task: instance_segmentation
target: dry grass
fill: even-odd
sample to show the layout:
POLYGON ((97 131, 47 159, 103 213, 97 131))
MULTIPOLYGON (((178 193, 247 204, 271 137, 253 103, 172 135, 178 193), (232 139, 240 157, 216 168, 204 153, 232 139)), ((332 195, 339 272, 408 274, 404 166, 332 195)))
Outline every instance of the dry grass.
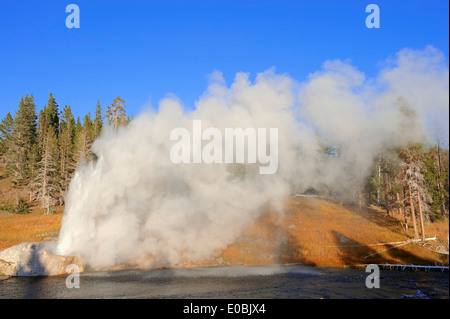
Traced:
POLYGON ((18 215, 6 213, 2 213, 0 216, 0 249, 8 248, 8 247, 25 242, 34 241, 51 240, 57 238, 59 231, 62 217, 62 213, 47 215, 40 214, 18 215))
MULTIPOLYGON (((7 248, 11 246, 25 242, 33 241, 52 240, 56 239, 59 233, 62 217, 63 207, 57 207, 55 210, 57 214, 45 215, 35 202, 30 205, 30 214, 23 215, 13 214, 0 210, 0 250, 7 248)), ((9 203, 16 197, 21 197, 28 201, 28 193, 26 187, 20 187, 14 188, 11 177, 5 178, 3 175, 5 170, 4 166, 0 166, 0 206, 9 203)))
MULTIPOLYGON (((292 198, 287 202, 284 216, 268 214, 258 220, 252 228, 239 240, 222 251, 221 257, 229 264, 243 264, 298 263, 320 266, 334 266, 341 267, 372 263, 386 263, 421 264, 448 263, 448 256, 431 252, 418 245, 410 244, 395 248, 394 245, 373 246, 371 244, 404 241, 412 237, 412 232, 406 233, 398 220, 392 217, 387 217, 385 212, 381 210, 369 209, 359 210, 353 207, 347 208, 327 200, 300 198, 292 198)), ((440 238, 447 238, 449 226, 447 221, 426 225, 426 233, 432 236, 436 235, 440 238)))

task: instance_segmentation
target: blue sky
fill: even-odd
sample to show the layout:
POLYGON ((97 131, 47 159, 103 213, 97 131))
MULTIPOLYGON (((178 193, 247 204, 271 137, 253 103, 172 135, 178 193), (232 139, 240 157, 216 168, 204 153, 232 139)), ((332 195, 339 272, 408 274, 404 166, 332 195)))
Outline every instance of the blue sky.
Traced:
POLYGON ((207 87, 209 73, 220 70, 229 84, 237 72, 249 72, 252 78, 259 72, 275 67, 277 73, 286 73, 300 81, 305 80, 310 73, 319 70, 323 62, 329 59, 350 59, 353 65, 370 77, 376 75, 382 62, 404 48, 422 49, 427 45, 432 45, 443 52, 448 64, 449 48, 449 2, 444 0, 408 1, 349 0, 345 1, 258 1, 250 0, 159 1, 39 0, 0 0, 0 118, 9 111, 14 112, 22 95, 33 93, 38 110, 43 107, 52 91, 60 107, 71 104, 74 114, 82 116, 89 111, 93 114, 98 99, 103 108, 119 95, 127 102, 129 114, 138 114, 144 105, 158 106, 158 101, 170 93, 179 97, 190 109, 207 87), (376 3, 380 9, 381 29, 369 29, 365 27, 366 5, 376 3), (65 23, 66 5, 76 3, 80 9, 80 29, 67 29, 65 23))

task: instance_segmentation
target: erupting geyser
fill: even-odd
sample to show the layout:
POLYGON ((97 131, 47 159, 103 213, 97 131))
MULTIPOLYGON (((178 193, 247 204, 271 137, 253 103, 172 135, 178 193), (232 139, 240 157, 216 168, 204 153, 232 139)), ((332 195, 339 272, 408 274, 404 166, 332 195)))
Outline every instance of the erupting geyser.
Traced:
POLYGON ((90 267, 101 268, 122 265, 158 266, 175 264, 183 260, 196 260, 210 257, 231 243, 269 206, 274 210, 282 211, 283 199, 292 193, 310 188, 325 188, 336 195, 356 198, 357 185, 366 175, 379 149, 427 138, 427 124, 433 117, 448 118, 448 68, 441 53, 431 46, 421 51, 403 50, 397 54, 395 62, 381 71, 376 79, 368 79, 348 63, 337 61, 327 61, 322 70, 310 75, 307 81, 300 83, 285 75, 278 75, 271 70, 258 74, 253 83, 245 73, 238 73, 232 85, 228 87, 219 73, 214 73, 207 91, 197 101, 195 110, 185 113, 180 102, 171 97, 160 102, 158 113, 143 114, 116 132, 106 128, 92 148, 98 159, 78 168, 70 184, 57 250, 58 254, 80 256, 90 267), (175 142, 169 138, 174 127, 191 128, 194 120, 202 120, 202 126, 216 128, 223 133, 226 128, 278 128, 278 168, 275 174, 259 174, 260 164, 192 163, 174 163, 170 157, 171 149, 175 142), (405 122, 396 103, 399 96, 418 116, 413 120, 405 122), (322 147, 326 145, 339 145, 339 156, 324 156, 322 147))

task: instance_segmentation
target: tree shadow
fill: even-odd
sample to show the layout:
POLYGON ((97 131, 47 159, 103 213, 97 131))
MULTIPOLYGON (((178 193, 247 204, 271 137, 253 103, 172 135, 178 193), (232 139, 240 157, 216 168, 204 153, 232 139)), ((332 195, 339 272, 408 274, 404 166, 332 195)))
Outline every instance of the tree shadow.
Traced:
POLYGON ((315 266, 319 263, 312 260, 318 258, 323 257, 320 252, 309 251, 305 254, 305 250, 308 248, 304 245, 300 244, 298 240, 296 240, 295 236, 286 230, 282 230, 279 234, 278 243, 275 247, 274 252, 274 262, 277 264, 299 264, 307 266, 315 266))
POLYGON ((400 233, 405 235, 404 230, 400 225, 401 221, 397 218, 390 215, 389 216, 373 208, 365 207, 357 210, 360 216, 370 222, 387 229, 395 233, 400 233))
POLYGON ((332 245, 326 246, 317 245, 314 250, 295 241, 293 237, 288 234, 284 241, 279 244, 277 251, 277 261, 282 264, 291 263, 297 263, 310 266, 344 266, 353 267, 357 265, 375 263, 398 263, 392 259, 386 257, 386 254, 379 255, 378 250, 351 239, 338 232, 333 230, 332 233, 334 241, 332 245))
POLYGON ((373 246, 368 246, 345 236, 333 230, 333 234, 336 246, 339 248, 339 257, 344 264, 348 266, 354 266, 362 264, 396 264, 400 263, 404 264, 427 265, 433 265, 434 261, 429 259, 423 258, 412 253, 402 248, 402 246, 389 245, 373 246))
POLYGON ((365 264, 403 264, 426 265, 434 265, 434 260, 425 258, 417 255, 407 250, 402 246, 389 245, 371 246, 364 244, 334 230, 332 231, 333 243, 329 246, 323 246, 317 245, 315 249, 302 245, 292 236, 288 233, 284 233, 284 237, 275 249, 276 263, 283 264, 293 263, 311 266, 316 266, 353 267, 365 264))

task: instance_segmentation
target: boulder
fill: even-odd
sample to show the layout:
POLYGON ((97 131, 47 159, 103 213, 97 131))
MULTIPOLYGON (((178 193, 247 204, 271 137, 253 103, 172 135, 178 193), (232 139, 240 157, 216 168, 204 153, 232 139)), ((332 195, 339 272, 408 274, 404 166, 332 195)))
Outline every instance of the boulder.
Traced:
POLYGON ((7 276, 48 276, 69 274, 72 272, 71 268, 67 269, 67 266, 73 264, 77 265, 80 272, 84 271, 84 265, 82 264, 77 256, 62 256, 52 253, 55 251, 57 243, 53 242, 27 242, 6 249, 0 252, 0 274, 7 276))

